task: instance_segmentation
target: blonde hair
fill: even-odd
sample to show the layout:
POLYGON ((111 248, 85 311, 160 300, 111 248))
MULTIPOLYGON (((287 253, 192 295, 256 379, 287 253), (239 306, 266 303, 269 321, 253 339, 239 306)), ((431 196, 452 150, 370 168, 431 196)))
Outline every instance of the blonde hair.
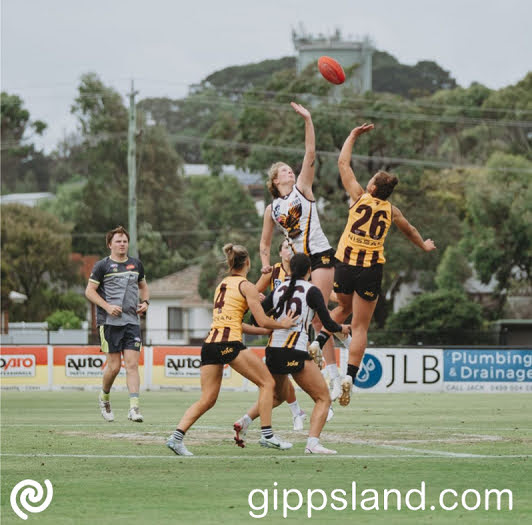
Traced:
POLYGON ((249 257, 249 253, 245 247, 240 245, 234 245, 230 243, 224 246, 223 249, 226 257, 226 261, 229 268, 229 270, 241 270, 244 266, 246 262, 249 257))
POLYGON ((277 177, 279 169, 287 163, 281 162, 277 162, 272 164, 268 171, 268 175, 267 188, 274 198, 277 198, 281 196, 277 188, 274 183, 274 181, 277 177))

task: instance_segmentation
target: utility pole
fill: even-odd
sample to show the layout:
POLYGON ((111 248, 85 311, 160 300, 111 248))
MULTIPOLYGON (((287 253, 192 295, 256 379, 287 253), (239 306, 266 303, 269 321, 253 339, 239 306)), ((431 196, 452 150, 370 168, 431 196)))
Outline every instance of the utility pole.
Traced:
POLYGON ((134 91, 134 81, 131 79, 131 92, 128 94, 130 102, 129 107, 128 146, 128 221, 129 223, 128 228, 130 236, 129 251, 129 255, 133 257, 138 257, 137 238, 137 209, 136 186, 136 113, 135 96, 139 91, 134 91))

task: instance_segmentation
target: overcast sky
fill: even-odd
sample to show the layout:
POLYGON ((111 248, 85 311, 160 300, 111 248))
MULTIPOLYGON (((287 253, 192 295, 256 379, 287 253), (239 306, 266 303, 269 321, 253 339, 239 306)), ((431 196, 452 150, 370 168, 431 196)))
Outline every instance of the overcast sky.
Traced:
POLYGON ((2 90, 21 96, 33 119, 42 119, 50 125, 44 137, 36 142, 49 151, 65 133, 75 129, 75 123, 69 112, 81 73, 93 71, 122 94, 129 90, 130 79, 134 78, 139 97, 160 96, 179 98, 187 94, 187 85, 198 82, 214 71, 227 67, 295 54, 291 39, 291 29, 303 24, 307 32, 331 34, 337 26, 345 36, 360 37, 367 35, 375 42, 377 49, 389 52, 403 63, 414 64, 421 59, 433 60, 450 72, 460 85, 467 86, 474 80, 495 89, 515 83, 532 69, 532 0, 375 0, 371 1, 349 0, 224 0, 1 0, 2 90))

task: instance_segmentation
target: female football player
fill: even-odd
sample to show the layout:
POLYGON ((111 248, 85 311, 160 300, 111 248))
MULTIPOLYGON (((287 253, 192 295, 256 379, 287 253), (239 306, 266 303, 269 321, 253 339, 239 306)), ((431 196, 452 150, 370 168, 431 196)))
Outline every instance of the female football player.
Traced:
MULTIPOLYGON (((311 416, 309 434, 304 453, 325 454, 337 453, 322 446, 318 440, 326 420, 331 400, 327 385, 318 367, 307 351, 308 331, 316 312, 327 331, 340 332, 347 336, 349 329, 349 325, 340 325, 332 320, 320 290, 308 281, 311 274, 311 259, 304 254, 298 253, 290 260, 290 281, 281 285, 263 301, 262 307, 280 321, 293 314, 298 316, 298 322, 289 328, 275 329, 266 348, 266 365, 274 377, 276 386, 274 406, 278 405, 287 399, 290 381, 288 376, 290 373, 298 385, 316 402, 311 416)), ((257 403, 248 412, 233 425, 236 432, 235 442, 243 447, 246 433, 251 421, 259 415, 257 403)))
POLYGON ((230 274, 220 282, 215 293, 212 326, 202 346, 200 371, 202 392, 199 400, 188 408, 179 422, 175 431, 165 445, 178 455, 192 456, 183 442, 186 431, 206 412, 215 405, 221 386, 224 365, 228 364, 236 371, 259 387, 258 408, 262 425, 260 443, 264 447, 283 449, 291 448, 293 444, 283 441, 273 434, 271 423, 271 416, 275 383, 266 366, 258 356, 246 348, 242 342, 242 332, 258 334, 269 334, 272 329, 287 329, 296 324, 297 320, 294 316, 285 317, 279 322, 266 316, 260 304, 259 294, 255 286, 246 279, 250 266, 249 254, 243 246, 227 244, 224 249, 230 274), (243 316, 249 307, 258 324, 264 328, 255 327, 242 323, 243 316))
MULTIPOLYGON (((352 338, 349 348, 349 354, 347 374, 342 381, 342 391, 339 401, 342 406, 349 404, 352 388, 364 354, 367 343, 367 331, 379 297, 385 260, 384 253, 384 243, 392 221, 409 240, 425 252, 433 251, 436 247, 431 239, 423 240, 416 228, 409 223, 397 207, 393 206, 388 200, 398 181, 396 176, 380 170, 370 179, 365 190, 359 183, 351 167, 352 148, 357 137, 373 129, 373 124, 364 124, 353 129, 345 141, 339 157, 338 164, 343 185, 353 203, 350 208, 347 223, 337 248, 334 287, 339 305, 332 311, 332 317, 337 321, 344 321, 349 314, 353 313, 351 324, 352 338)), ((316 340, 321 344, 329 338, 328 334, 320 333, 316 340)))
MULTIPOLYGON (((275 224, 290 241, 295 253, 305 253, 310 257, 312 281, 320 290, 323 296, 328 299, 333 288, 334 266, 334 252, 321 228, 312 188, 315 168, 315 137, 314 128, 310 112, 302 106, 292 102, 292 108, 305 120, 305 153, 301 170, 297 179, 291 167, 282 162, 275 163, 269 168, 268 188, 273 197, 273 202, 265 208, 262 233, 260 244, 260 255, 262 263, 262 273, 268 273, 272 271, 270 263, 270 252, 273 232, 275 224)), ((326 369, 330 378, 331 396, 333 401, 341 394, 341 385, 332 340, 327 340, 323 353, 327 362, 326 369)), ((317 317, 313 324, 317 334, 322 325, 317 317)))

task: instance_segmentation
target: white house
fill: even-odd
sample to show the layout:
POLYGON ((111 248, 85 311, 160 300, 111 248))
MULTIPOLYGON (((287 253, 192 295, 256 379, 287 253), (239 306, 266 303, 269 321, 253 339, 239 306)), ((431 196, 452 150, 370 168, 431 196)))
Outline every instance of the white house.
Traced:
POLYGON ((22 204, 27 206, 34 207, 44 201, 51 200, 55 199, 55 194, 48 192, 35 192, 33 193, 23 193, 9 194, 0 196, 0 204, 13 204, 11 203, 22 204))
POLYGON ((148 283, 150 292, 150 305, 147 312, 145 334, 146 344, 151 345, 177 345, 200 344, 208 332, 212 318, 212 302, 203 300, 197 292, 199 280, 200 266, 191 266, 181 271, 148 283))

